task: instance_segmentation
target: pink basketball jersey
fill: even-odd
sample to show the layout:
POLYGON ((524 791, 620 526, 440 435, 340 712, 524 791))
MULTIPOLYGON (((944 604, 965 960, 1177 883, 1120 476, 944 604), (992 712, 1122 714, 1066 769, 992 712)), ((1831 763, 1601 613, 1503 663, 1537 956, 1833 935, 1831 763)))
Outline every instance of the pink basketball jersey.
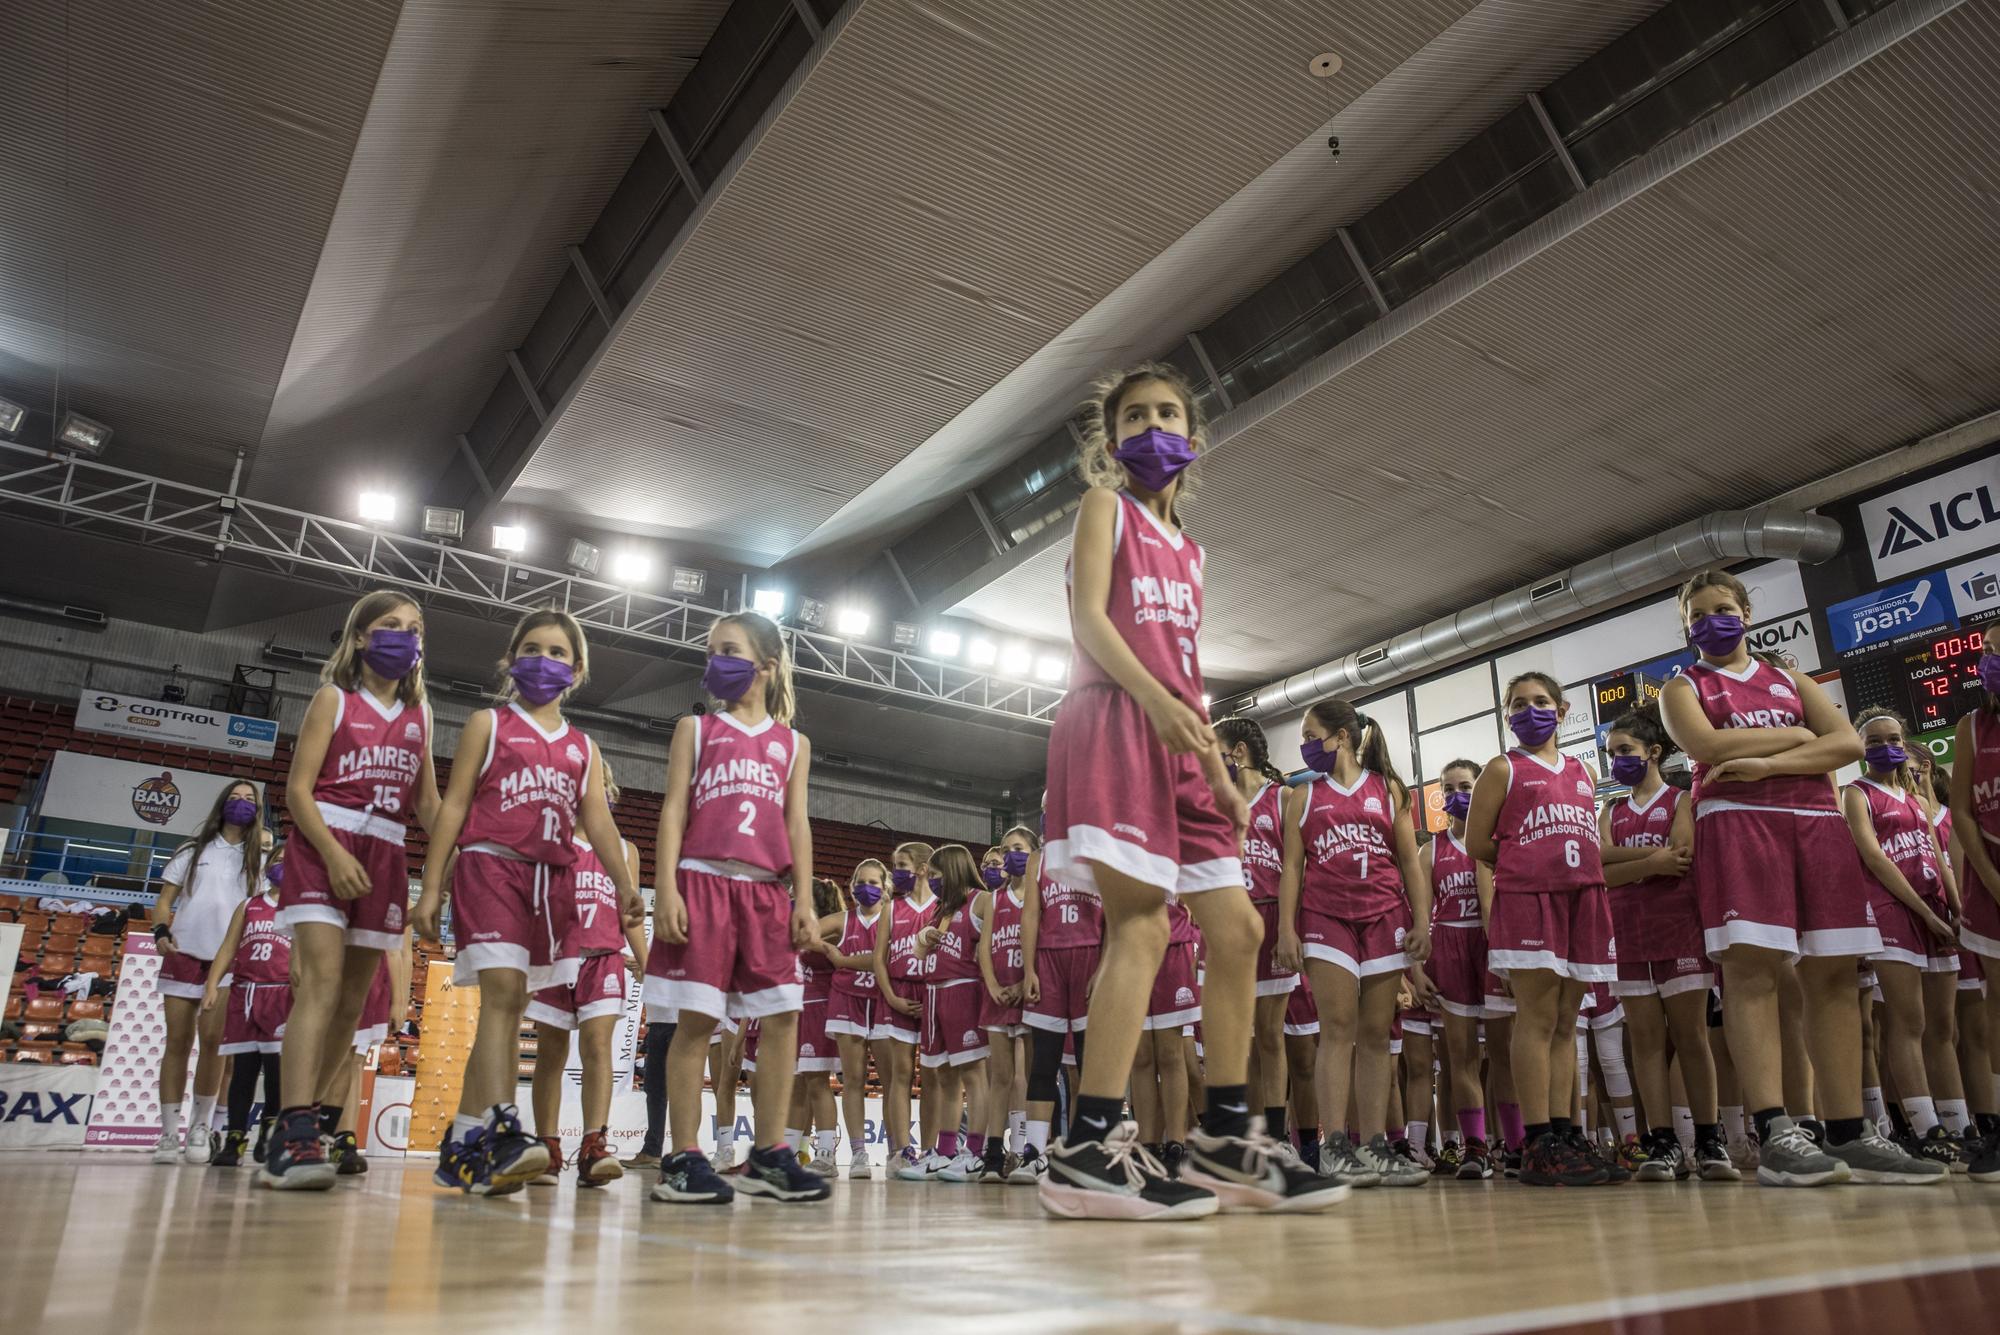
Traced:
POLYGON ((973 910, 974 899, 969 897, 944 924, 936 924, 934 915, 929 915, 930 924, 942 927, 942 936, 937 945, 923 961, 925 980, 929 982, 946 982, 981 977, 976 953, 978 929, 973 910))
POLYGON ((934 906, 935 900, 921 908, 911 904, 906 896, 891 899, 889 910, 891 914, 891 933, 888 955, 888 974, 893 979, 903 981, 924 978, 925 962, 915 951, 916 938, 930 922, 930 908, 934 906))
POLYGON ((995 893, 992 903, 990 924, 992 965, 996 982, 1002 988, 1020 982, 1024 975, 1024 959, 1021 937, 1026 898, 1016 898, 1012 886, 995 893))
POLYGON ((1479 923, 1480 917, 1475 864, 1465 846, 1447 830, 1432 841, 1432 923, 1479 923))
POLYGON ((1381 775, 1364 770, 1352 790, 1342 791, 1328 775, 1311 782, 1300 824, 1305 849, 1301 906, 1315 913, 1352 921, 1368 921, 1392 910, 1405 896, 1391 841, 1395 812, 1389 788, 1381 775))
POLYGON ((1873 830, 1884 854, 1894 863, 1914 891, 1935 909, 1944 907, 1945 901, 1928 815, 1914 795, 1891 789, 1864 777, 1857 784, 1867 798, 1873 830))
POLYGON ((278 922, 279 905, 272 899, 259 893, 246 901, 241 938, 230 968, 235 983, 276 984, 289 982, 291 940, 288 930, 278 922))
POLYGON ((566 866, 575 861, 575 817, 594 755, 589 738, 566 722, 553 733, 547 733, 515 703, 491 711, 494 722, 488 749, 459 844, 492 843, 537 863, 566 866))
POLYGON ((1973 784, 1973 807, 1980 834, 1990 842, 2000 843, 2000 727, 1983 707, 1973 713, 1972 738, 1974 745, 1971 759, 1973 784))
POLYGON ((341 692, 334 729, 312 791, 316 801, 406 824, 415 816, 415 793, 428 747, 429 719, 426 709, 397 701, 386 707, 364 690, 341 692))
POLYGON ((1650 802, 1642 806, 1629 794, 1615 801, 1610 810, 1612 846, 1622 848, 1663 848, 1668 846, 1675 818, 1683 795, 1676 787, 1663 784, 1650 802))
POLYGON ((1037 938, 1037 950, 1098 947, 1102 940, 1102 905, 1095 895, 1074 888, 1044 875, 1040 878, 1041 902, 1037 938))
POLYGON ((1283 868, 1281 823, 1284 785, 1267 783, 1249 805, 1249 822, 1243 846, 1243 863, 1248 883, 1249 895, 1253 902, 1276 902, 1283 868))
POLYGON ((572 865, 576 910, 572 935, 580 955, 597 955, 623 950, 624 934, 618 907, 615 884, 589 844, 581 839, 575 839, 575 860, 572 865))
MULTIPOLYGON (((835 947, 841 955, 872 957, 880 911, 872 921, 865 921, 857 911, 850 909, 844 915, 841 935, 835 947)), ((834 971, 833 989, 849 995, 874 996, 878 990, 872 967, 861 969, 838 968, 834 971)))
MULTIPOLYGON (((1776 728, 1804 726, 1803 703, 1787 672, 1754 659, 1741 675, 1698 661, 1685 673, 1712 727, 1717 728, 1776 728)), ((1826 811, 1837 809, 1835 789, 1827 777, 1817 775, 1777 776, 1753 782, 1728 783, 1711 788, 1705 781, 1711 766, 1695 763, 1693 796, 1697 804, 1722 801, 1732 806, 1784 810, 1826 811)))
POLYGON ((1509 785, 1493 831, 1497 849, 1494 873, 1494 893, 1551 892, 1576 890, 1604 884, 1594 785, 1582 761, 1564 755, 1554 768, 1534 756, 1515 749, 1505 756, 1510 768, 1509 785))
POLYGON ((786 792, 796 752, 796 733, 770 718, 752 728, 725 713, 710 713, 697 719, 696 748, 686 827, 681 851, 682 857, 718 862, 735 861, 781 874, 792 867, 792 854, 786 822, 786 792))
MULTIPOLYGON (((1172 533, 1143 504, 1120 492, 1107 612, 1114 626, 1146 670, 1186 704, 1207 718, 1197 644, 1201 613, 1203 549, 1184 533, 1172 533)), ((1097 685, 1116 685, 1115 679, 1077 646, 1071 676, 1071 689, 1097 685)), ((1066 586, 1071 575, 1066 565, 1066 586)))

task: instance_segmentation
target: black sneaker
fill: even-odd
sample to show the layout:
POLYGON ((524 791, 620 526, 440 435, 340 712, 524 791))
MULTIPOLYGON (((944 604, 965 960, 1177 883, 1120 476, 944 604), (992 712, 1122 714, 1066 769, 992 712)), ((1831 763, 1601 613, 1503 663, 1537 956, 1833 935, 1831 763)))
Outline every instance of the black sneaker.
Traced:
POLYGON ((1442 1146, 1432 1167, 1433 1176, 1455 1180, 1463 1163, 1463 1149, 1460 1142, 1446 1141, 1442 1146))
POLYGON ((1176 1179, 1180 1178, 1189 1158, 1189 1151, 1185 1142, 1167 1142, 1158 1156, 1168 1175, 1176 1179))
POLYGON ((2000 1183, 2000 1135, 1983 1137, 1979 1152, 1971 1158, 1968 1168, 1968 1176, 1971 1181, 1984 1184, 2000 1183))
POLYGON ((277 1128, 274 1141, 256 1179, 259 1184, 277 1190, 327 1190, 334 1184, 336 1167, 327 1161, 320 1143, 317 1121, 310 1109, 296 1112, 277 1128))
POLYGON ((353 1176, 364 1175, 368 1170, 368 1164, 358 1145, 356 1133, 352 1131, 343 1131, 335 1135, 329 1157, 337 1164, 337 1176, 353 1176))
POLYGON ((251 1153, 254 1161, 260 1165, 265 1161, 270 1137, 273 1129, 275 1119, 267 1117, 261 1120, 251 1153))
POLYGON ((1523 1153, 1518 1178, 1523 1186, 1592 1186, 1605 1184, 1609 1179, 1609 1169, 1569 1138, 1560 1137, 1552 1131, 1542 1133, 1523 1153))
POLYGON ((1934 1126, 1923 1137, 1913 1137, 1904 1147, 1907 1152, 1919 1157, 1944 1164, 1949 1172, 1959 1173, 1967 1170, 1968 1162, 1962 1141, 1940 1126, 1934 1126))
POLYGON ((1316 1172, 1320 1171, 1321 1161, 1320 1151, 1321 1143, 1317 1132, 1311 1135, 1303 1137, 1297 1142, 1296 1148, 1302 1162, 1310 1169, 1316 1172))
POLYGON ((699 1204, 731 1204, 736 1190, 717 1173, 706 1156, 696 1149, 672 1154, 662 1162, 659 1179, 649 1193, 652 1200, 672 1203, 699 1204))
POLYGON ((211 1159, 210 1166, 231 1168, 240 1166, 248 1145, 248 1133, 232 1131, 226 1133, 221 1147, 211 1159))
POLYGON ((498 1105, 488 1118, 485 1137, 488 1173, 495 1189, 521 1187, 544 1172, 549 1162, 548 1148, 540 1139, 524 1132, 514 1105, 498 1105))
POLYGON ((1702 1181, 1741 1181, 1741 1173, 1730 1157, 1726 1144, 1720 1136, 1697 1137, 1694 1158, 1694 1169, 1702 1181))
POLYGON ((738 1174, 737 1189, 749 1197, 762 1197, 782 1202, 802 1203, 826 1200, 830 1194, 830 1186, 826 1180, 808 1171, 799 1164, 797 1154, 781 1144, 777 1146, 751 1150, 738 1174))
POLYGON ((1571 1151, 1585 1161, 1596 1164, 1604 1170, 1605 1176, 1601 1183, 1593 1183, 1588 1185, 1617 1185, 1632 1181, 1632 1171, 1620 1163, 1616 1155, 1607 1155, 1600 1152, 1580 1129, 1573 1125, 1564 1139, 1571 1151))
POLYGON ((1687 1180, 1691 1175, 1692 1169, 1684 1149, 1677 1135, 1670 1131, 1661 1131, 1654 1136, 1648 1148, 1654 1162, 1665 1164, 1671 1171, 1671 1179, 1676 1182, 1687 1180))
POLYGON ((1519 1179, 1523 1168, 1524 1154, 1522 1149, 1507 1149, 1501 1154, 1500 1159, 1503 1174, 1506 1179, 1519 1179))
POLYGON ((503 1183, 496 1181, 492 1174, 491 1137, 487 1127, 482 1126, 469 1132, 461 1141, 448 1139, 440 1147, 438 1168, 434 1171, 434 1181, 443 1186, 456 1188, 470 1195, 489 1196, 510 1195, 522 1190, 522 1183, 503 1183))
POLYGON ((1139 1144, 1136 1123, 1126 1121, 1113 1128, 1103 1142, 1051 1145, 1047 1155, 1048 1168, 1037 1190, 1043 1209, 1057 1218, 1137 1221, 1189 1219, 1213 1215, 1221 1206, 1216 1195, 1202 1187, 1168 1178, 1164 1166, 1139 1144))
POLYGON ((1459 1165, 1455 1176, 1458 1181, 1481 1181, 1491 1179, 1495 1174, 1494 1155, 1485 1142, 1477 1138, 1471 1138, 1466 1141, 1459 1154, 1459 1165))
POLYGON ((1347 1184, 1320 1175, 1279 1150, 1278 1143, 1263 1132, 1261 1118, 1252 1118, 1249 1136, 1210 1136, 1198 1129, 1190 1133, 1182 1181, 1212 1191, 1224 1212, 1309 1213, 1326 1209, 1346 1199, 1351 1189, 1347 1184))

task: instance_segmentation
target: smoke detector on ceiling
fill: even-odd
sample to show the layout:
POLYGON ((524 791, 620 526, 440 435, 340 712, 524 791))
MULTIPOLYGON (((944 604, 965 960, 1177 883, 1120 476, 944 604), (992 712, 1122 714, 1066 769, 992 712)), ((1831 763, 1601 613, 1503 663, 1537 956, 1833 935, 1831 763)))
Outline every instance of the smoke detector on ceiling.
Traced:
POLYGON ((1309 63, 1309 72, 1316 78, 1329 78, 1339 73, 1344 64, 1342 56, 1338 53, 1329 51, 1314 56, 1309 63))

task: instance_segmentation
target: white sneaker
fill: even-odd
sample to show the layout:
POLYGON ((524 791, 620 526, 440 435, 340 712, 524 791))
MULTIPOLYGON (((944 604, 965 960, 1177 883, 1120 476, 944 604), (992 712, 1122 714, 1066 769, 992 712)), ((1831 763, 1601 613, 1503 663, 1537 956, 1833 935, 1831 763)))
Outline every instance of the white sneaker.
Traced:
POLYGON ((849 1178, 855 1180, 871 1180, 873 1175, 873 1169, 868 1155, 864 1152, 858 1152, 853 1155, 848 1173, 849 1178))
POLYGON ((733 1168, 736 1162, 736 1149, 733 1141, 726 1144, 719 1144, 716 1153, 710 1157, 711 1164, 718 1173, 726 1172, 733 1168))
POLYGON ((937 1177, 940 1181, 954 1183, 968 1183, 983 1174, 983 1158, 962 1150, 937 1171, 937 1177))
POLYGON ((836 1160, 831 1155, 820 1155, 813 1158, 805 1167, 805 1171, 822 1178, 834 1179, 840 1176, 836 1160))
POLYGON ((214 1146, 214 1133, 210 1128, 190 1129, 187 1134, 184 1153, 185 1161, 192 1165, 207 1165, 213 1156, 214 1146))
POLYGON ((1008 1185, 1038 1187, 1046 1171, 1046 1157, 1030 1146, 1022 1155, 1018 1164, 1007 1174, 1006 1181, 1008 1185))
POLYGON ((905 1161, 898 1167, 896 1175, 899 1180, 910 1181, 933 1181, 942 1170, 953 1162, 933 1149, 914 1161, 905 1161))
POLYGON ((161 1165, 170 1165, 179 1163, 183 1152, 178 1133, 165 1133, 160 1136, 152 1155, 152 1162, 161 1165))

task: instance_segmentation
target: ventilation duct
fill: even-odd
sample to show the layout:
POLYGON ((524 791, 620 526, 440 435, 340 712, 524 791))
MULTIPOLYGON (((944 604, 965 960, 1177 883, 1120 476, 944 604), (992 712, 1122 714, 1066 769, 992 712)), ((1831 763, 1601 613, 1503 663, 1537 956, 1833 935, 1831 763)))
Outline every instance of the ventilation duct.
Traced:
POLYGON ((1756 558, 1789 559, 1815 565, 1831 558, 1841 548, 1842 528, 1835 520, 1798 511, 1760 507, 1719 512, 1622 548, 1359 651, 1258 689, 1243 713, 1262 719, 1334 696, 1380 690, 1517 641, 1536 632, 1578 620, 1679 581, 1701 569, 1756 558))
POLYGON ((74 605, 48 603, 0 594, 0 614, 26 617, 44 620, 64 622, 101 630, 108 626, 108 617, 100 610, 74 605))

